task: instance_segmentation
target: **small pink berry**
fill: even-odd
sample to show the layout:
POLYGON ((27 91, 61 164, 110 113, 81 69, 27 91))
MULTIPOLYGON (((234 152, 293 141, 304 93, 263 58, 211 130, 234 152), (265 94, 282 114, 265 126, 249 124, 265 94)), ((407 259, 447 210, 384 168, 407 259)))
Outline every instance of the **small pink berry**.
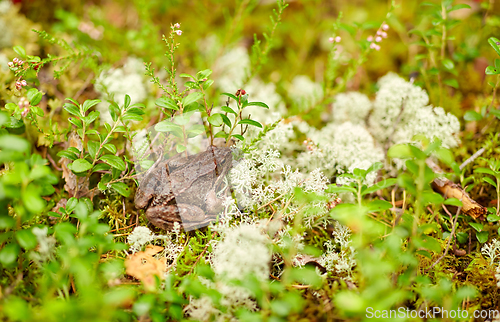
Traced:
POLYGON ((178 36, 182 35, 182 30, 176 30, 175 32, 178 36))
POLYGON ((180 28, 180 23, 175 23, 174 26, 174 28, 178 28, 176 29, 180 28))
POLYGON ((340 36, 336 36, 338 37, 335 37, 335 42, 339 43, 341 41, 341 37, 340 36))
POLYGON ((369 35, 371 36, 368 36, 367 41, 372 42, 373 40, 373 36, 369 35))
POLYGON ((386 31, 389 29, 389 25, 385 23, 383 25, 382 23, 382 28, 385 32, 386 31))
POLYGON ((377 30, 376 35, 381 35, 382 31, 381 30, 377 30))
POLYGON ((382 37, 378 36, 375 38, 376 43, 377 42, 378 42, 382 41, 382 37))
POLYGON ((21 112, 22 117, 26 117, 30 110, 30 109, 26 107, 26 108, 23 109, 22 114, 21 112))
POLYGON ((333 37, 329 37, 328 40, 331 44, 332 43, 334 42, 334 38, 333 37))
POLYGON ((375 50, 379 51, 381 47, 378 45, 376 45, 375 48, 375 50))

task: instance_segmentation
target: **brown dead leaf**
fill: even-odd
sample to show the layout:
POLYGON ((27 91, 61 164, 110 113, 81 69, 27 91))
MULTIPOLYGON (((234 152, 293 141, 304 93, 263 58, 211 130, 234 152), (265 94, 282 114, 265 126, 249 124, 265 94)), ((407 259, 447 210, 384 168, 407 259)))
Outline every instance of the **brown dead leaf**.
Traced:
POLYGON ((154 288, 155 284, 155 275, 162 279, 166 269, 167 262, 167 258, 155 259, 153 256, 165 248, 158 246, 148 245, 145 251, 134 253, 136 254, 129 255, 125 261, 126 273, 142 281, 147 288, 154 288))
MULTIPOLYGON (((89 183, 86 177, 78 177, 66 166, 72 161, 66 158, 61 158, 61 161, 60 161, 63 173, 62 175, 66 183, 65 183, 64 187, 68 193, 70 197, 76 197, 78 198, 86 194, 89 190, 89 183), (78 191, 75 196, 77 184, 78 181, 78 191)), ((68 138, 68 142, 65 148, 74 147, 81 151, 83 147, 80 137, 75 132, 71 132, 68 138)))

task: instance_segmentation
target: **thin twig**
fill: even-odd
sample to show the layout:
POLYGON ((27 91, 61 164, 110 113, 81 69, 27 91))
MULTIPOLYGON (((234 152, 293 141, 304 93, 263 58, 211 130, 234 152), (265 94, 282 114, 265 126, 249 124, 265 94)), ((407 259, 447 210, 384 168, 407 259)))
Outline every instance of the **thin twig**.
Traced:
POLYGON ((62 171, 62 168, 59 167, 54 160, 48 152, 47 154, 47 158, 50 163, 51 163, 55 170, 60 171, 62 171))
POLYGON ((470 157, 459 166, 459 169, 462 170, 469 164, 472 162, 483 153, 484 153, 485 149, 484 147, 477 151, 470 157))
POLYGON ((80 97, 80 96, 85 90, 88 87, 92 80, 94 76, 94 74, 92 73, 90 73, 87 79, 86 79, 84 83, 78 91, 74 96, 73 99, 76 100, 80 97))
MULTIPOLYGON (((458 207, 453 224, 452 229, 444 254, 439 257, 425 272, 426 273, 431 269, 437 265, 447 254, 449 250, 451 244, 451 240, 452 240, 455 234, 456 225, 458 218, 458 216, 461 210, 461 207, 458 207)), ((444 204, 443 208, 448 215, 452 216, 444 204)))

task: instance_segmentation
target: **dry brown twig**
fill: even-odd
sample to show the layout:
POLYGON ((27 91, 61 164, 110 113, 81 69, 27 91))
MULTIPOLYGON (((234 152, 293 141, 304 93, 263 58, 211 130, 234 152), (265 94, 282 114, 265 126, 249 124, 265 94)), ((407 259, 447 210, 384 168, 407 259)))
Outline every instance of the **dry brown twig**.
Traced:
MULTIPOLYGON (((487 213, 487 209, 472 199, 466 191, 460 185, 453 182, 443 176, 438 178, 434 179, 432 185, 435 190, 443 195, 446 199, 450 198, 454 198, 462 200, 463 205, 461 209, 465 214, 470 216, 475 219, 479 218, 487 213)), ((427 165, 437 174, 442 174, 443 172, 440 167, 429 158, 426 161, 427 165)))

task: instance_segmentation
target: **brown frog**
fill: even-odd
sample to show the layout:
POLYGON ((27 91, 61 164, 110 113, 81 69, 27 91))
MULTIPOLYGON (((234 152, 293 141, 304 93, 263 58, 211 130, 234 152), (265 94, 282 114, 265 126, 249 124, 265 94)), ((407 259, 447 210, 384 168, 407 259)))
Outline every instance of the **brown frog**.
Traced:
POLYGON ((164 230, 171 230, 175 222, 179 222, 185 230, 190 230, 205 226, 210 222, 215 219, 221 208, 221 201, 216 195, 224 187, 224 178, 232 165, 232 156, 231 149, 226 147, 222 148, 211 146, 206 151, 187 157, 178 155, 168 160, 159 162, 150 168, 142 180, 137 190, 134 201, 137 209, 147 208, 146 216, 153 225, 164 230))

